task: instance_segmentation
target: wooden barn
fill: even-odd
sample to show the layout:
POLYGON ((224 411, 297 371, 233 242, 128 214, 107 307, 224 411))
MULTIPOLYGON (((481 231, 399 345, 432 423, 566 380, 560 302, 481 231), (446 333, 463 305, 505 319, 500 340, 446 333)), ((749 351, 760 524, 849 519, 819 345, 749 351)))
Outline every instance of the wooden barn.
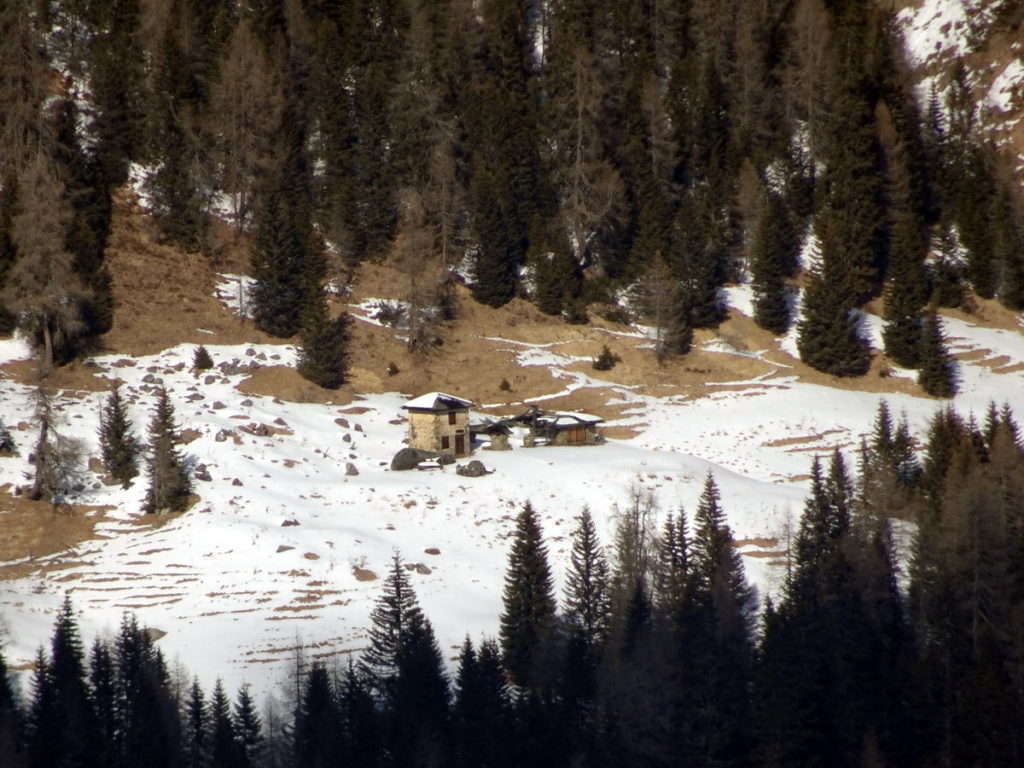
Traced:
POLYGON ((474 403, 455 396, 439 392, 432 392, 417 397, 401 405, 409 414, 409 447, 426 452, 462 457, 471 454, 472 448, 469 421, 469 409, 474 403))

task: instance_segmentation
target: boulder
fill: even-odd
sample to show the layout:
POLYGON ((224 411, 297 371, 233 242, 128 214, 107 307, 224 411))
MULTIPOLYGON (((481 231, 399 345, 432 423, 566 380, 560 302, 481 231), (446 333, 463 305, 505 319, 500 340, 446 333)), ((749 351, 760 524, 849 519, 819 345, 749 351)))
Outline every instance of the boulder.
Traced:
POLYGON ((355 476, 359 475, 359 471, 352 462, 347 462, 345 472, 346 476, 355 476))
POLYGON ((459 465, 456 469, 456 473, 461 476, 470 477, 480 477, 490 473, 480 460, 472 460, 464 465, 459 465))
POLYGON ((390 467, 392 471, 405 471, 415 469, 421 459, 419 452, 411 448, 406 447, 399 450, 392 459, 390 467))

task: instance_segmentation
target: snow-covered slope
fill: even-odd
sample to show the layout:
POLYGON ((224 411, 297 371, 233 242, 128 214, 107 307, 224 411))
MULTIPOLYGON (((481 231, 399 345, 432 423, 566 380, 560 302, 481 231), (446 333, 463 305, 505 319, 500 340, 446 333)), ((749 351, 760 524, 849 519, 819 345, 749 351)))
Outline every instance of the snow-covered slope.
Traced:
MULTIPOLYGON (((221 676, 231 688, 247 680, 261 690, 279 681, 298 642, 313 656, 350 652, 364 646, 367 616, 393 552, 399 550, 444 648, 453 650, 464 636, 496 632, 506 547, 514 516, 528 498, 541 512, 553 562, 560 572, 575 514, 588 504, 609 540, 616 504, 626 504, 633 487, 652 490, 664 512, 682 504, 692 512, 709 470, 718 481, 731 525, 743 546, 748 574, 764 593, 778 587, 778 542, 800 513, 810 457, 836 446, 852 448, 869 429, 881 395, 803 383, 780 362, 775 373, 716 386, 704 398, 657 397, 595 379, 597 372, 579 373, 577 358, 561 354, 558 346, 507 341, 522 366, 548 366, 571 389, 599 385, 614 392, 609 404, 625 406, 616 423, 636 427, 638 436, 593 447, 548 447, 476 454, 494 473, 473 479, 448 470, 391 472, 388 463, 406 435, 400 407, 410 393, 373 394, 344 405, 287 402, 238 392, 250 365, 291 365, 296 351, 285 345, 207 346, 218 368, 195 376, 189 369, 195 347, 184 344, 146 358, 100 357, 93 361, 104 377, 122 379, 138 430, 147 423, 158 385, 169 389, 182 427, 190 431, 186 452, 212 479, 196 483, 199 500, 187 513, 167 520, 140 516, 145 478, 128 490, 102 485, 97 474, 86 472, 78 503, 111 506, 96 538, 70 551, 31 562, 32 576, 0 584, 0 615, 12 630, 7 656, 12 664, 26 664, 49 635, 54 608, 69 592, 82 615, 85 635, 114 631, 124 611, 135 611, 143 624, 168 633, 159 642, 170 659, 179 657, 206 682, 221 676), (359 474, 345 474, 349 462, 359 474)), ((1014 331, 983 328, 952 318, 945 324, 953 345, 973 360, 962 365, 963 391, 956 406, 980 413, 991 399, 1024 409, 1024 337, 1014 331)), ((66 434, 79 438, 94 456, 101 393, 64 391, 60 398, 66 434)), ((0 419, 8 426, 30 421, 30 390, 9 380, 0 380, 0 419)), ((33 429, 15 431, 23 456, 0 459, 0 485, 26 483, 33 429)), ((889 394, 889 405, 920 431, 938 404, 935 400, 889 394)), ((765 356, 765 351, 740 352, 718 338, 704 345, 710 354, 765 356)), ((27 356, 19 341, 0 343, 0 360, 27 356)), ((729 289, 733 307, 749 307, 747 288, 729 289)))

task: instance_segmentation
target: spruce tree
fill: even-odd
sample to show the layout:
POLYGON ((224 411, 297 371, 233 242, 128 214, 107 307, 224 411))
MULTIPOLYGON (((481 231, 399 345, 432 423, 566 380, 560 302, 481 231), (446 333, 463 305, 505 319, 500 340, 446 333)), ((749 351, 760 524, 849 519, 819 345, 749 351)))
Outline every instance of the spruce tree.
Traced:
POLYGON ((218 679, 215 684, 210 701, 210 768, 237 768, 239 760, 237 735, 230 707, 230 702, 224 690, 222 682, 218 679))
POLYGON ((70 598, 66 596, 57 614, 49 657, 42 655, 45 664, 36 671, 31 710, 29 714, 29 730, 28 755, 30 768, 44 768, 55 765, 90 767, 94 756, 96 731, 95 713, 90 696, 83 650, 70 598))
POLYGON ((938 315, 933 311, 925 317, 922 345, 922 358, 917 382, 928 395, 945 398, 952 397, 957 392, 956 366, 947 349, 941 322, 938 315))
POLYGON ((885 289, 885 299, 883 339, 886 354, 901 366, 912 368, 919 367, 921 360, 922 324, 921 311, 927 299, 927 286, 923 263, 925 251, 925 242, 912 216, 906 212, 900 212, 892 229, 889 276, 885 289))
POLYGON ((206 701, 199 683, 198 679, 194 679, 188 691, 183 720, 183 757, 185 768, 205 768, 210 758, 209 729, 209 713, 206 701))
POLYGON ((192 490, 192 486, 187 467, 178 447, 180 443, 174 411, 167 390, 161 389, 158 394, 149 428, 149 455, 147 465, 148 486, 143 510, 148 514, 167 512, 178 512, 185 509, 192 490))
POLYGON ((553 627, 555 612, 552 576, 538 518, 531 504, 527 502, 518 516, 509 553, 503 593, 503 608, 500 618, 500 637, 503 663, 511 681, 520 687, 530 687, 535 681, 534 664, 542 644, 553 627))
POLYGON ((122 488, 129 488, 132 479, 138 475, 138 458, 140 447, 132 431, 132 423, 128 418, 127 407, 121 396, 120 385, 117 385, 108 397, 101 411, 100 417, 99 440, 104 467, 111 476, 122 483, 122 488))
POLYGON ((777 194, 769 194, 751 249, 751 281, 754 294, 754 320, 759 326, 776 334, 786 334, 790 325, 790 302, 791 292, 784 279, 795 272, 796 259, 799 243, 787 209, 781 196, 777 194))
POLYGON ((295 764, 310 768, 328 768, 334 764, 339 745, 338 713, 331 679, 323 662, 317 661, 312 664, 304 676, 295 715, 293 742, 295 764))
POLYGON ((256 705, 250 692, 248 685, 242 685, 238 692, 233 710, 233 721, 236 731, 238 768, 249 768, 262 764, 264 741, 262 730, 262 721, 256 709, 256 705))
POLYGON ((600 648, 608 633, 610 624, 609 570, 589 508, 584 506, 572 535, 572 547, 566 578, 564 597, 564 621, 570 633, 579 637, 590 651, 600 648))
POLYGON ((802 360, 815 369, 837 376, 860 376, 867 372, 870 364, 870 356, 868 346, 860 334, 856 317, 853 312, 851 290, 842 276, 847 269, 840 254, 835 248, 838 231, 833 223, 831 214, 826 211, 819 214, 818 224, 823 254, 823 266, 809 275, 803 298, 803 317, 799 324, 797 346, 802 360))
POLYGON ((324 297, 320 295, 310 296, 311 306, 307 309, 302 335, 302 344, 299 351, 297 369, 304 378, 326 389, 337 389, 348 380, 349 362, 348 354, 350 321, 346 312, 333 319, 328 318, 324 297))

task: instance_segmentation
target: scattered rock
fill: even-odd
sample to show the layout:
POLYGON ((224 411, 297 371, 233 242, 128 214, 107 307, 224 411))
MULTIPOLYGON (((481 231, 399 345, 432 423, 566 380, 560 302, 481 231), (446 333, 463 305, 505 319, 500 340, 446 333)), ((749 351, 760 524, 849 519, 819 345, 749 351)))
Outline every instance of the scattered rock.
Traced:
POLYGON ((183 429, 180 434, 180 438, 181 442, 187 444, 192 442, 203 435, 200 431, 190 428, 183 429))
POLYGON ((205 376, 203 381, 205 385, 211 385, 217 381, 218 377, 215 375, 210 374, 205 376))
POLYGON ((421 459, 420 453, 414 449, 406 447, 399 450, 392 459, 390 467, 392 471, 405 471, 415 469, 421 459))
POLYGON ((209 472, 208 468, 206 464, 200 464, 196 466, 193 476, 196 480, 207 482, 212 482, 212 477, 209 472))
POLYGON ((255 436, 264 437, 270 436, 273 433, 270 427, 264 424, 253 422, 246 426, 239 428, 242 430, 255 436))
POLYGON ((273 423, 276 424, 280 426, 286 427, 288 426, 286 422, 283 418, 279 417, 274 419, 273 423))
POLYGON ((253 405, 253 401, 251 399, 247 398, 243 400, 242 400, 240 404, 241 406, 245 407, 249 407, 253 405))
POLYGON ((232 481, 232 486, 243 486, 243 484, 241 480, 235 477, 232 481))
POLYGON ((80 493, 84 491, 86 487, 83 483, 76 483, 72 485, 71 490, 76 493, 80 493))
POLYGON ((432 569, 422 563, 415 563, 415 571, 420 574, 427 575, 432 574, 432 569))
POLYGON ((220 429, 216 434, 214 438, 216 442, 224 442, 233 434, 230 430, 220 429))
POLYGON ((350 433, 345 433, 341 439, 345 442, 351 442, 351 437, 350 433))
POLYGON ((215 401, 212 405, 213 410, 218 410, 225 409, 227 406, 223 402, 219 401, 215 401))
POLYGON ((248 347, 245 352, 245 355, 251 357, 256 356, 256 351, 252 347, 248 347))
POLYGON ((280 553, 296 549, 294 546, 286 545, 279 545, 275 553, 280 553))
POLYGON ((363 429, 361 425, 357 423, 354 427, 354 430, 358 432, 363 432, 363 429))
POLYGON ((351 428, 348 420, 344 418, 339 417, 334 419, 334 423, 343 428, 347 429, 351 428))
POLYGON ((185 398, 190 402, 195 402, 200 401, 205 399, 205 396, 199 393, 194 393, 185 398))
POLYGON ((256 359, 261 361, 265 361, 268 359, 266 354, 262 352, 260 352, 260 353, 256 355, 256 359))
POLYGON ((282 527, 287 527, 298 526, 301 524, 295 519, 287 519, 282 522, 282 527))
POLYGON ((483 463, 478 460, 472 460, 464 465, 459 465, 456 469, 456 474, 466 477, 480 477, 490 473, 486 468, 483 463))
POLYGON ((142 382, 152 384, 157 382, 157 378, 151 373, 147 373, 141 380, 142 382))
POLYGON ((441 554, 440 549, 435 547, 428 547, 423 551, 427 554, 436 556, 441 554))
POLYGON ((455 457, 450 454, 441 454, 437 459, 438 464, 445 466, 450 465, 455 463, 455 457))
POLYGON ((311 552, 307 552, 303 554, 304 559, 311 560, 319 560, 321 556, 311 552))
POLYGON ((352 462, 347 462, 345 472, 346 476, 355 476, 359 475, 358 470, 352 462))

